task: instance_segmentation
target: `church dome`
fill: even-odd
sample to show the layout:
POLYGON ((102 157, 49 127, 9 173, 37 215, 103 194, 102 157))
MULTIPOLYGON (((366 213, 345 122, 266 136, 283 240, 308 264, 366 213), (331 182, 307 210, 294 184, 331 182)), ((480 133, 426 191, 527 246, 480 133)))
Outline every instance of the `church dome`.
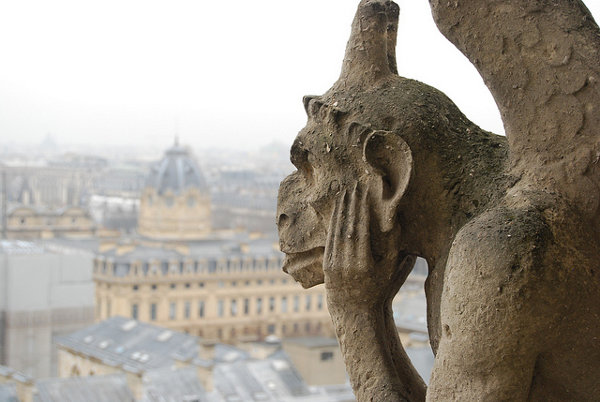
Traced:
POLYGON ((208 193, 209 189, 200 169, 193 157, 187 148, 181 146, 176 142, 173 146, 166 151, 164 157, 152 167, 146 181, 146 187, 151 187, 160 195, 170 192, 176 195, 181 194, 190 188, 194 188, 203 193, 208 193))
POLYGON ((138 233, 149 238, 172 239, 195 239, 204 237, 211 232, 211 205, 209 189, 206 180, 188 148, 180 146, 176 141, 174 145, 166 151, 162 159, 151 168, 147 178, 146 185, 141 195, 138 219, 138 233))

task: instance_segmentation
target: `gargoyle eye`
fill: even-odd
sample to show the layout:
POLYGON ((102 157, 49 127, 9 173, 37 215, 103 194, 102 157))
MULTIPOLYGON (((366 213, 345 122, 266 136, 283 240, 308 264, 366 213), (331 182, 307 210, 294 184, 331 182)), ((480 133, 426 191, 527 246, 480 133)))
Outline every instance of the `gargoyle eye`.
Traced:
POLYGON ((313 118, 318 117, 321 107, 325 104, 315 96, 306 95, 308 96, 304 96, 303 101, 304 107, 308 117, 313 118))
POLYGON ((304 148, 297 142, 295 142, 292 147, 290 153, 290 160, 292 164, 296 167, 298 171, 302 173, 305 178, 312 180, 313 170, 311 163, 309 161, 309 151, 304 148))

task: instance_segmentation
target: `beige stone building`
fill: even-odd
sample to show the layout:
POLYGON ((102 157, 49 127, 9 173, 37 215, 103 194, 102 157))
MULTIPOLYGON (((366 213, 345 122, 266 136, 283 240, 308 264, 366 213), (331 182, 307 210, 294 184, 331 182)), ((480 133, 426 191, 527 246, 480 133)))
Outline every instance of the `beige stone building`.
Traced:
POLYGON ((102 320, 115 316, 124 316, 211 339, 229 342, 240 340, 260 340, 266 336, 293 337, 312 335, 334 335, 326 305, 324 290, 320 287, 304 290, 281 270, 283 257, 274 238, 229 231, 211 231, 210 216, 211 203, 207 184, 197 164, 189 151, 177 143, 167 150, 162 160, 152 167, 140 201, 139 230, 140 238, 101 246, 94 263, 94 279, 96 286, 96 320, 102 320))
POLYGON ((146 184, 141 196, 138 223, 138 232, 143 236, 151 238, 178 240, 187 239, 198 239, 207 236, 211 230, 211 208, 209 191, 205 180, 189 149, 178 145, 177 140, 175 145, 167 150, 162 160, 153 166, 148 176, 146 184))
POLYGON ((98 228, 87 211, 80 207, 72 206, 54 210, 45 209, 22 205, 11 208, 7 213, 6 221, 7 225, 6 230, 6 237, 12 239, 31 239, 64 237, 77 238, 94 236, 98 232, 98 228))
POLYGON ((344 384, 347 380, 344 361, 336 338, 326 337, 305 337, 303 338, 290 338, 282 342, 283 349, 294 363, 295 367, 304 380, 308 385, 313 386, 336 384, 344 384))
POLYGON ((261 339, 271 333, 280 337, 294 337, 310 335, 333 335, 323 287, 317 287, 306 290, 281 271, 282 255, 270 239, 242 239, 234 236, 229 239, 216 239, 184 244, 131 244, 106 246, 97 256, 94 265, 94 280, 96 284, 96 320, 102 320, 117 315, 154 323, 158 325, 200 336, 226 341, 261 339))

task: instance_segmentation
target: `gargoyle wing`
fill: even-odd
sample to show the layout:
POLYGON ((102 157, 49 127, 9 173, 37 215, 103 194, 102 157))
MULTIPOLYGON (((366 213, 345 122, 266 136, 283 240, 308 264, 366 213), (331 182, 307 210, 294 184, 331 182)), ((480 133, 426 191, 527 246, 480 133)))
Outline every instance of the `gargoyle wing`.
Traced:
POLYGON ((580 0, 429 0, 437 27, 476 67, 493 95, 501 113, 509 143, 513 170, 530 184, 559 190, 592 217, 598 217, 598 205, 600 198, 600 90, 600 31, 590 12, 580 0))

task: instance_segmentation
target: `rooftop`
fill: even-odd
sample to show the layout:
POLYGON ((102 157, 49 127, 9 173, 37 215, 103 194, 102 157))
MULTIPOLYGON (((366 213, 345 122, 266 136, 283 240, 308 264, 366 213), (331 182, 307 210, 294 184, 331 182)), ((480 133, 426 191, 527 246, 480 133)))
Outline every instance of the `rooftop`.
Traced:
POLYGON ((37 393, 34 398, 35 402, 77 401, 96 402, 122 402, 135 400, 128 386, 125 374, 111 374, 113 375, 82 377, 60 378, 53 378, 40 380, 36 382, 37 393))
POLYGON ((141 372, 174 364, 175 359, 190 360, 197 356, 199 348, 198 344, 199 338, 191 335, 170 330, 150 324, 117 316, 65 336, 56 338, 56 343, 61 347, 98 359, 107 365, 123 367, 124 370, 132 372, 141 372))
POLYGON ((300 345, 309 348, 336 347, 338 347, 337 339, 333 338, 323 337, 305 337, 301 338, 290 338, 282 340, 284 343, 288 343, 300 345))
POLYGON ((177 141, 174 145, 166 151, 163 159, 154 165, 151 169, 146 182, 146 186, 153 188, 160 194, 170 191, 175 194, 179 194, 191 187, 205 193, 209 192, 208 186, 202 173, 191 153, 188 149, 179 145, 177 141))
POLYGON ((200 383, 197 376, 196 369, 192 367, 172 368, 174 367, 164 367, 166 368, 157 369, 150 371, 143 376, 143 394, 142 401, 186 401, 209 402, 207 393, 200 383))
POLYGON ((0 384, 0 401, 7 402, 18 402, 18 400, 16 390, 16 385, 13 383, 3 383, 5 384, 0 384))
POLYGON ((19 255, 28 255, 51 254, 71 255, 75 254, 82 255, 89 255, 89 251, 84 248, 74 247, 56 242, 48 242, 39 240, 35 241, 13 240, 0 240, 0 254, 19 255))
MULTIPOLYGON (((123 372, 137 371, 142 375, 143 401, 174 401, 227 402, 262 401, 279 402, 330 402, 355 401, 349 384, 312 387, 307 385, 297 371, 288 355, 280 349, 264 359, 254 359, 246 352, 234 346, 216 343, 214 350, 214 361, 201 360, 198 356, 198 338, 120 317, 115 317, 57 340, 58 344, 81 354, 120 365, 123 372), (207 392, 202 386, 197 373, 197 366, 213 368, 214 391, 207 392), (176 367, 187 361, 190 366, 176 367), (181 360, 180 364, 174 365, 174 359, 181 360)), ((59 379, 38 381, 46 395, 53 391, 56 399, 39 399, 39 401, 59 401, 74 400, 97 401, 130 401, 128 394, 120 394, 125 373, 119 375, 83 377, 75 379, 59 379), (105 378, 107 392, 115 392, 110 399, 93 399, 82 392, 93 392, 93 387, 102 383, 101 378, 105 378), (71 395, 81 394, 77 397, 68 397, 67 392, 71 395)), ((305 343, 318 345, 331 344, 322 337, 313 340, 307 339, 305 343)), ((95 397, 100 398, 101 393, 97 391, 95 397)))
POLYGON ((276 242, 274 238, 265 238, 253 239, 244 234, 239 234, 226 238, 210 239, 186 242, 181 242, 175 245, 156 243, 152 244, 147 241, 132 240, 129 244, 124 243, 102 252, 98 252, 97 257, 117 263, 116 276, 122 276, 127 275, 129 268, 127 264, 140 261, 149 262, 154 260, 165 261, 201 260, 214 261, 225 259, 260 259, 283 258, 283 254, 276 249, 276 242))

